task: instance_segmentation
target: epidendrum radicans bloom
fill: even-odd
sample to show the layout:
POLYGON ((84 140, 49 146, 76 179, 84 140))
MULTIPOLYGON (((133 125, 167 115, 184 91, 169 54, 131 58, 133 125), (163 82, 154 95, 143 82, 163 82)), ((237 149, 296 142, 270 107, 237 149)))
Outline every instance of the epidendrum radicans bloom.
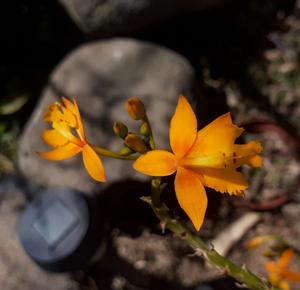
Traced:
POLYGON ((253 141, 243 145, 234 144, 237 137, 241 135, 243 129, 233 124, 230 113, 224 114, 202 129, 197 132, 197 119, 190 105, 185 97, 180 96, 176 110, 170 125, 170 143, 173 153, 163 150, 156 150, 150 151, 138 158, 133 165, 136 170, 144 174, 152 176, 167 176, 176 172, 175 183, 176 196, 179 204, 189 217, 197 230, 199 230, 203 222, 205 213, 207 206, 207 198, 204 186, 212 188, 219 192, 242 196, 248 185, 241 173, 235 170, 243 164, 247 164, 253 167, 260 167, 263 159, 258 155, 262 149, 261 145, 257 142, 253 141))
POLYGON ((290 289, 289 284, 289 282, 300 282, 300 273, 297 273, 289 269, 288 266, 291 261, 294 257, 294 253, 292 249, 289 249, 284 251, 277 261, 273 262, 266 262, 265 267, 268 272, 269 279, 272 285, 278 287, 283 290, 288 290, 290 289))
POLYGON ((73 102, 63 97, 61 102, 56 102, 50 105, 44 115, 44 121, 52 124, 52 129, 48 129, 44 131, 42 137, 45 142, 55 148, 51 151, 37 153, 42 157, 51 160, 62 160, 70 158, 81 152, 82 154, 83 162, 87 171, 91 177, 97 181, 104 182, 106 179, 103 166, 101 160, 86 139, 82 121, 78 107, 74 98, 73 102))

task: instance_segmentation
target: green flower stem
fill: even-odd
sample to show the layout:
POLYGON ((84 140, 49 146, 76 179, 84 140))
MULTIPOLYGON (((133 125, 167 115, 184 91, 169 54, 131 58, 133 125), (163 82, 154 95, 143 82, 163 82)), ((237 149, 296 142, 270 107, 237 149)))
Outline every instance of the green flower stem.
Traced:
POLYGON ((149 127, 150 132, 149 135, 149 141, 150 149, 153 150, 154 150, 156 146, 155 143, 153 133, 151 126, 151 125, 147 116, 146 114, 143 119, 143 122, 147 123, 149 127))
POLYGON ((184 240, 195 250, 197 254, 201 254, 211 265, 219 269, 223 273, 232 277, 238 281, 244 286, 250 289, 257 290, 279 290, 279 289, 270 285, 244 267, 240 267, 219 254, 214 250, 212 246, 208 246, 201 238, 187 228, 186 226, 176 219, 170 217, 168 210, 165 204, 160 201, 160 196, 164 186, 161 182, 161 177, 153 177, 151 185, 151 198, 148 199, 144 198, 150 205, 154 212, 161 222, 162 226, 172 231, 177 236, 184 240))
POLYGON ((92 147, 95 151, 97 153, 102 156, 110 157, 112 158, 126 160, 135 160, 139 157, 137 156, 124 156, 119 154, 106 149, 98 146, 92 146, 92 147))

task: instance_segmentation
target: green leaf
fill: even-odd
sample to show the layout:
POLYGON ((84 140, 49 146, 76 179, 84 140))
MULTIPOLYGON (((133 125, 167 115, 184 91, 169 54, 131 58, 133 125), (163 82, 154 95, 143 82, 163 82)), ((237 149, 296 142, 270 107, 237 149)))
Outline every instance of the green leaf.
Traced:
POLYGON ((0 115, 7 115, 12 114, 20 110, 28 100, 28 97, 25 95, 21 95, 17 97, 10 101, 0 104, 0 115))

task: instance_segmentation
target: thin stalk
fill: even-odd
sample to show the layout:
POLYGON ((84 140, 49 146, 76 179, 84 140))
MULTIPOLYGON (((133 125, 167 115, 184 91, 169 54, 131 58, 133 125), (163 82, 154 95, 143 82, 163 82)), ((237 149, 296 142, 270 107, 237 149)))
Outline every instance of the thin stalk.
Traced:
POLYGON ((112 158, 126 160, 135 160, 139 157, 137 156, 124 156, 119 154, 106 149, 98 146, 92 146, 92 147, 95 151, 97 153, 102 156, 110 157, 112 158))
POLYGON ((154 150, 155 148, 156 147, 154 138, 153 133, 151 126, 151 125, 147 116, 146 114, 143 119, 143 122, 147 123, 147 124, 149 127, 150 132, 149 133, 149 145, 151 150, 154 150))
POLYGON ((145 199, 150 205, 154 212, 161 222, 163 227, 168 229, 174 233, 177 236, 184 240, 195 250, 197 254, 201 254, 211 265, 219 269, 223 273, 228 275, 235 279, 247 288, 254 290, 279 290, 279 289, 270 285, 247 269, 247 268, 238 266, 226 258, 220 255, 212 246, 208 246, 201 238, 191 231, 182 223, 176 219, 172 218, 169 214, 168 209, 165 204, 160 201, 160 196, 164 186, 161 183, 161 177, 153 177, 151 185, 151 199, 145 199))

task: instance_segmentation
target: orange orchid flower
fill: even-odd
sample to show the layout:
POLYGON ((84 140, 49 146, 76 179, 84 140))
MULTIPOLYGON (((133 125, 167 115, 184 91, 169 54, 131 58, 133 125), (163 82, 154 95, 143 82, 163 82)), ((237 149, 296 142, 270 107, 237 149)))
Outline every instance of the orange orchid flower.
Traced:
POLYGON ((202 129, 197 132, 197 119, 189 103, 185 97, 180 96, 176 110, 170 124, 170 143, 173 153, 163 150, 153 150, 139 157, 133 165, 136 170, 144 174, 152 176, 167 176, 176 172, 175 183, 176 196, 181 207, 189 217, 197 230, 199 230, 203 222, 205 213, 207 206, 207 198, 204 186, 212 188, 223 193, 228 193, 231 195, 243 195, 244 191, 248 185, 242 174, 235 169, 243 164, 247 164, 254 167, 260 167, 263 159, 258 155, 262 149, 261 145, 258 142, 252 141, 244 145, 240 145, 234 144, 236 138, 240 136, 243 130, 232 123, 230 113, 224 114, 202 129))
POLYGON ((300 273, 297 273, 293 271, 288 268, 288 265, 294 257, 294 253, 292 249, 289 249, 284 251, 277 261, 273 262, 269 262, 265 264, 265 267, 268 273, 269 279, 272 285, 278 287, 283 290, 288 290, 290 289, 289 284, 289 282, 300 282, 300 273))
POLYGON ((51 160, 62 160, 70 158, 81 152, 82 154, 83 162, 87 171, 91 177, 97 181, 104 182, 106 179, 101 159, 99 157, 88 142, 85 136, 83 125, 78 107, 74 98, 73 102, 63 97, 61 102, 56 102, 50 105, 44 115, 44 121, 47 122, 52 123, 52 129, 44 130, 42 137, 45 142, 55 148, 51 151, 37 153, 42 157, 51 160))

